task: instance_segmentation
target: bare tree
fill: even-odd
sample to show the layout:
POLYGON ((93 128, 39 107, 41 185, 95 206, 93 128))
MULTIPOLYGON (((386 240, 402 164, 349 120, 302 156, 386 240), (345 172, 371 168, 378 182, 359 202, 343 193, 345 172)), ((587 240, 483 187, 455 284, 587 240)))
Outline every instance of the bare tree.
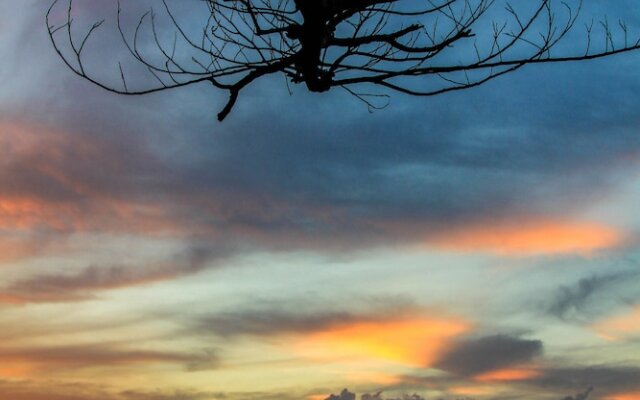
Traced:
POLYGON ((278 73, 284 75, 288 83, 304 84, 310 92, 324 92, 339 86, 373 108, 384 107, 389 91, 418 96, 429 96, 474 87, 529 64, 595 59, 640 48, 640 40, 630 40, 625 22, 610 23, 606 20, 586 23, 580 49, 568 45, 575 41, 565 40, 577 27, 582 1, 529 0, 516 2, 518 6, 496 0, 199 0, 190 7, 202 7, 206 16, 199 24, 181 19, 165 0, 157 0, 162 13, 150 9, 129 25, 119 4, 117 12, 117 31, 133 61, 143 68, 152 80, 135 75, 134 86, 119 62, 117 78, 101 79, 88 69, 83 55, 90 39, 102 25, 102 20, 81 30, 74 27, 74 0, 56 0, 47 13, 47 25, 53 45, 66 64, 77 74, 112 92, 137 95, 204 82, 229 92, 229 100, 217 117, 222 121, 234 106, 241 90, 259 78, 278 73), (52 23, 54 14, 62 14, 63 21, 57 24, 52 23), (367 92, 366 85, 387 89, 367 92))

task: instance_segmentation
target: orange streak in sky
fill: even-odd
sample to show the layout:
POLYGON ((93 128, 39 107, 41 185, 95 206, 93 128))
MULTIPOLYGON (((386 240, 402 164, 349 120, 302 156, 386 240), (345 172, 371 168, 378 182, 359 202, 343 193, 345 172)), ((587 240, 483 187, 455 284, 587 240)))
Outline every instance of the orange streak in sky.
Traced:
POLYGON ((636 400, 640 399, 640 392, 634 392, 630 393, 627 393, 619 394, 607 397, 603 400, 636 400))
POLYGON ((478 375, 474 378, 476 381, 483 382, 517 381, 522 380, 526 380, 540 375, 540 371, 533 369, 524 369, 514 368, 512 369, 504 369, 500 370, 492 371, 478 375))
POLYGON ((370 358, 391 361, 413 366, 425 367, 431 365, 452 339, 470 329, 470 324, 466 321, 454 319, 402 319, 402 320, 368 322, 354 323, 307 335, 294 344, 295 350, 303 355, 320 358, 336 359, 353 357, 358 358, 370 358))
POLYGON ((329 394, 314 394, 316 395, 311 395, 307 396, 307 400, 324 400, 330 396, 329 394))
POLYGON ((577 222, 543 221, 530 221, 532 222, 504 225, 490 225, 473 227, 456 231, 429 239, 426 245, 458 251, 487 251, 507 255, 565 254, 587 254, 597 250, 613 247, 620 244, 623 238, 621 233, 611 228, 597 224, 577 222))
POLYGON ((25 364, 21 364, 13 362, 12 361, 11 365, 6 365, 0 366, 0 380, 4 378, 23 378, 27 377, 32 370, 31 366, 25 364))
POLYGON ((453 387, 449 388, 449 392, 455 395, 466 396, 481 396, 493 394, 495 393, 495 389, 490 387, 484 386, 461 386, 457 387, 453 387))
POLYGON ((617 340, 640 333, 640 305, 634 308, 631 312, 624 314, 611 317, 603 320, 595 324, 593 328, 600 336, 608 340, 617 340))

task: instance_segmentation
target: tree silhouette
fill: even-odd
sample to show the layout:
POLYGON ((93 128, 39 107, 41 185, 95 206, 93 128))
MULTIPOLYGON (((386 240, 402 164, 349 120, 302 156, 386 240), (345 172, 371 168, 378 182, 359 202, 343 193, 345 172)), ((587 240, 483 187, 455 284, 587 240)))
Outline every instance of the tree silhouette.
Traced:
POLYGON ((229 92, 229 100, 217 117, 222 121, 233 108, 242 89, 260 78, 277 73, 283 74, 288 83, 304 84, 310 92, 324 92, 337 87, 344 89, 373 108, 385 107, 390 91, 419 96, 429 96, 474 87, 530 64, 594 59, 640 48, 640 40, 630 40, 625 22, 610 23, 606 20, 586 23, 580 50, 565 40, 578 24, 582 1, 529 0, 517 6, 497 0, 200 0, 192 7, 202 7, 206 17, 197 23, 180 19, 165 0, 158 2, 162 11, 150 10, 128 24, 124 21, 131 18, 117 5, 117 31, 133 61, 143 68, 149 79, 134 74, 134 88, 121 63, 114 67, 120 70, 109 79, 96 78, 95 70, 87 67, 83 55, 91 38, 105 21, 100 21, 79 32, 74 28, 74 0, 55 0, 47 14, 47 25, 53 45, 66 64, 77 74, 112 92, 137 95, 204 82, 229 92), (53 15, 62 11, 64 22, 53 25, 53 15), (369 91, 366 85, 386 89, 369 91))

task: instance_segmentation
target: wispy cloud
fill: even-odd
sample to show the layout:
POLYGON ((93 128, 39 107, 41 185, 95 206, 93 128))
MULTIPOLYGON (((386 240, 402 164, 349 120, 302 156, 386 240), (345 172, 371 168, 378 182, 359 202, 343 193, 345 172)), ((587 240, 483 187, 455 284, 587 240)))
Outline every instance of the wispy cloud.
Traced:
POLYGON ((0 302, 20 304, 29 303, 66 302, 92 299, 102 291, 143 285, 170 280, 197 273, 207 268, 218 266, 221 260, 228 256, 228 252, 224 249, 204 248, 193 248, 155 265, 129 266, 91 266, 71 275, 64 275, 60 273, 54 273, 36 276, 17 281, 0 289, 0 302))
POLYGON ((463 227, 427 239, 427 246, 441 247, 455 251, 481 251, 492 252, 505 255, 526 255, 590 254, 599 250, 613 248, 624 243, 624 234, 613 228, 597 224, 567 221, 520 221, 515 218, 506 224, 486 222, 479 226, 463 227))
POLYGON ((235 312, 224 312, 197 318, 187 324, 189 333, 216 335, 226 338, 244 337, 265 338, 281 338, 288 351, 299 357, 322 359, 384 360, 413 366, 426 367, 434 361, 443 349, 456 338, 471 329, 472 323, 463 318, 445 315, 431 310, 422 310, 414 306, 388 306, 376 310, 355 312, 351 311, 315 311, 306 312, 260 308, 235 312))
POLYGON ((591 328, 599 335, 608 340, 622 340, 640 337, 640 305, 636 305, 625 312, 602 319, 591 325, 591 328))
POLYGON ((608 292, 613 290, 618 289, 625 284, 636 279, 640 274, 640 272, 633 270, 626 270, 605 274, 595 275, 585 278, 580 279, 575 285, 569 286, 561 286, 557 291, 547 310, 550 314, 563 319, 574 318, 581 318, 584 314, 588 314, 594 308, 592 303, 608 292))
POLYGON ((442 317, 416 316, 409 318, 390 319, 383 321, 372 322, 368 321, 340 325, 306 335, 297 340, 292 341, 291 345, 295 352, 303 356, 321 360, 345 358, 383 360, 416 367, 427 367, 433 364, 438 358, 443 348, 447 348, 457 337, 470 330, 471 324, 464 319, 449 317, 442 317))
POLYGON ((4 365, 8 365, 27 374, 34 371, 49 371, 61 368, 70 369, 97 367, 129 366, 143 364, 181 364, 186 369, 191 371, 216 368, 218 364, 218 358, 215 352, 208 350, 201 353, 172 352, 151 350, 142 350, 123 348, 107 344, 92 344, 88 345, 74 345, 44 347, 40 346, 0 348, 0 359, 4 365))

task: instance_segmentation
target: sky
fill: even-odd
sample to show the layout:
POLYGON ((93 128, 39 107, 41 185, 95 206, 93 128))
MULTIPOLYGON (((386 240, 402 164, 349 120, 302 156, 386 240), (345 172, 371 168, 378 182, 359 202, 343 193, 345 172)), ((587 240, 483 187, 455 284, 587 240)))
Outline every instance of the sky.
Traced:
MULTIPOLYGON (((411 398, 500 400, 505 399, 625 400, 640 399, 640 94, 640 53, 583 63, 530 66, 481 87, 426 99, 395 95, 386 109, 373 112, 343 90, 313 95, 294 85, 290 95, 282 77, 260 80, 245 90, 226 122, 215 120, 228 95, 202 84, 136 98, 108 93, 74 75, 52 50, 44 21, 48 0, 6 0, 0 3, 0 252, 0 398, 16 400, 325 400, 349 400, 344 387, 368 400, 411 398)), ((640 14, 634 0, 595 3, 585 12, 625 19, 640 34, 640 14)), ((99 42, 92 52, 107 57, 100 68, 113 67, 123 53, 118 42, 99 42)), ((115 2, 87 0, 81 17, 114 16, 115 2)), ((583 45, 580 36, 571 38, 567 48, 583 45)))

